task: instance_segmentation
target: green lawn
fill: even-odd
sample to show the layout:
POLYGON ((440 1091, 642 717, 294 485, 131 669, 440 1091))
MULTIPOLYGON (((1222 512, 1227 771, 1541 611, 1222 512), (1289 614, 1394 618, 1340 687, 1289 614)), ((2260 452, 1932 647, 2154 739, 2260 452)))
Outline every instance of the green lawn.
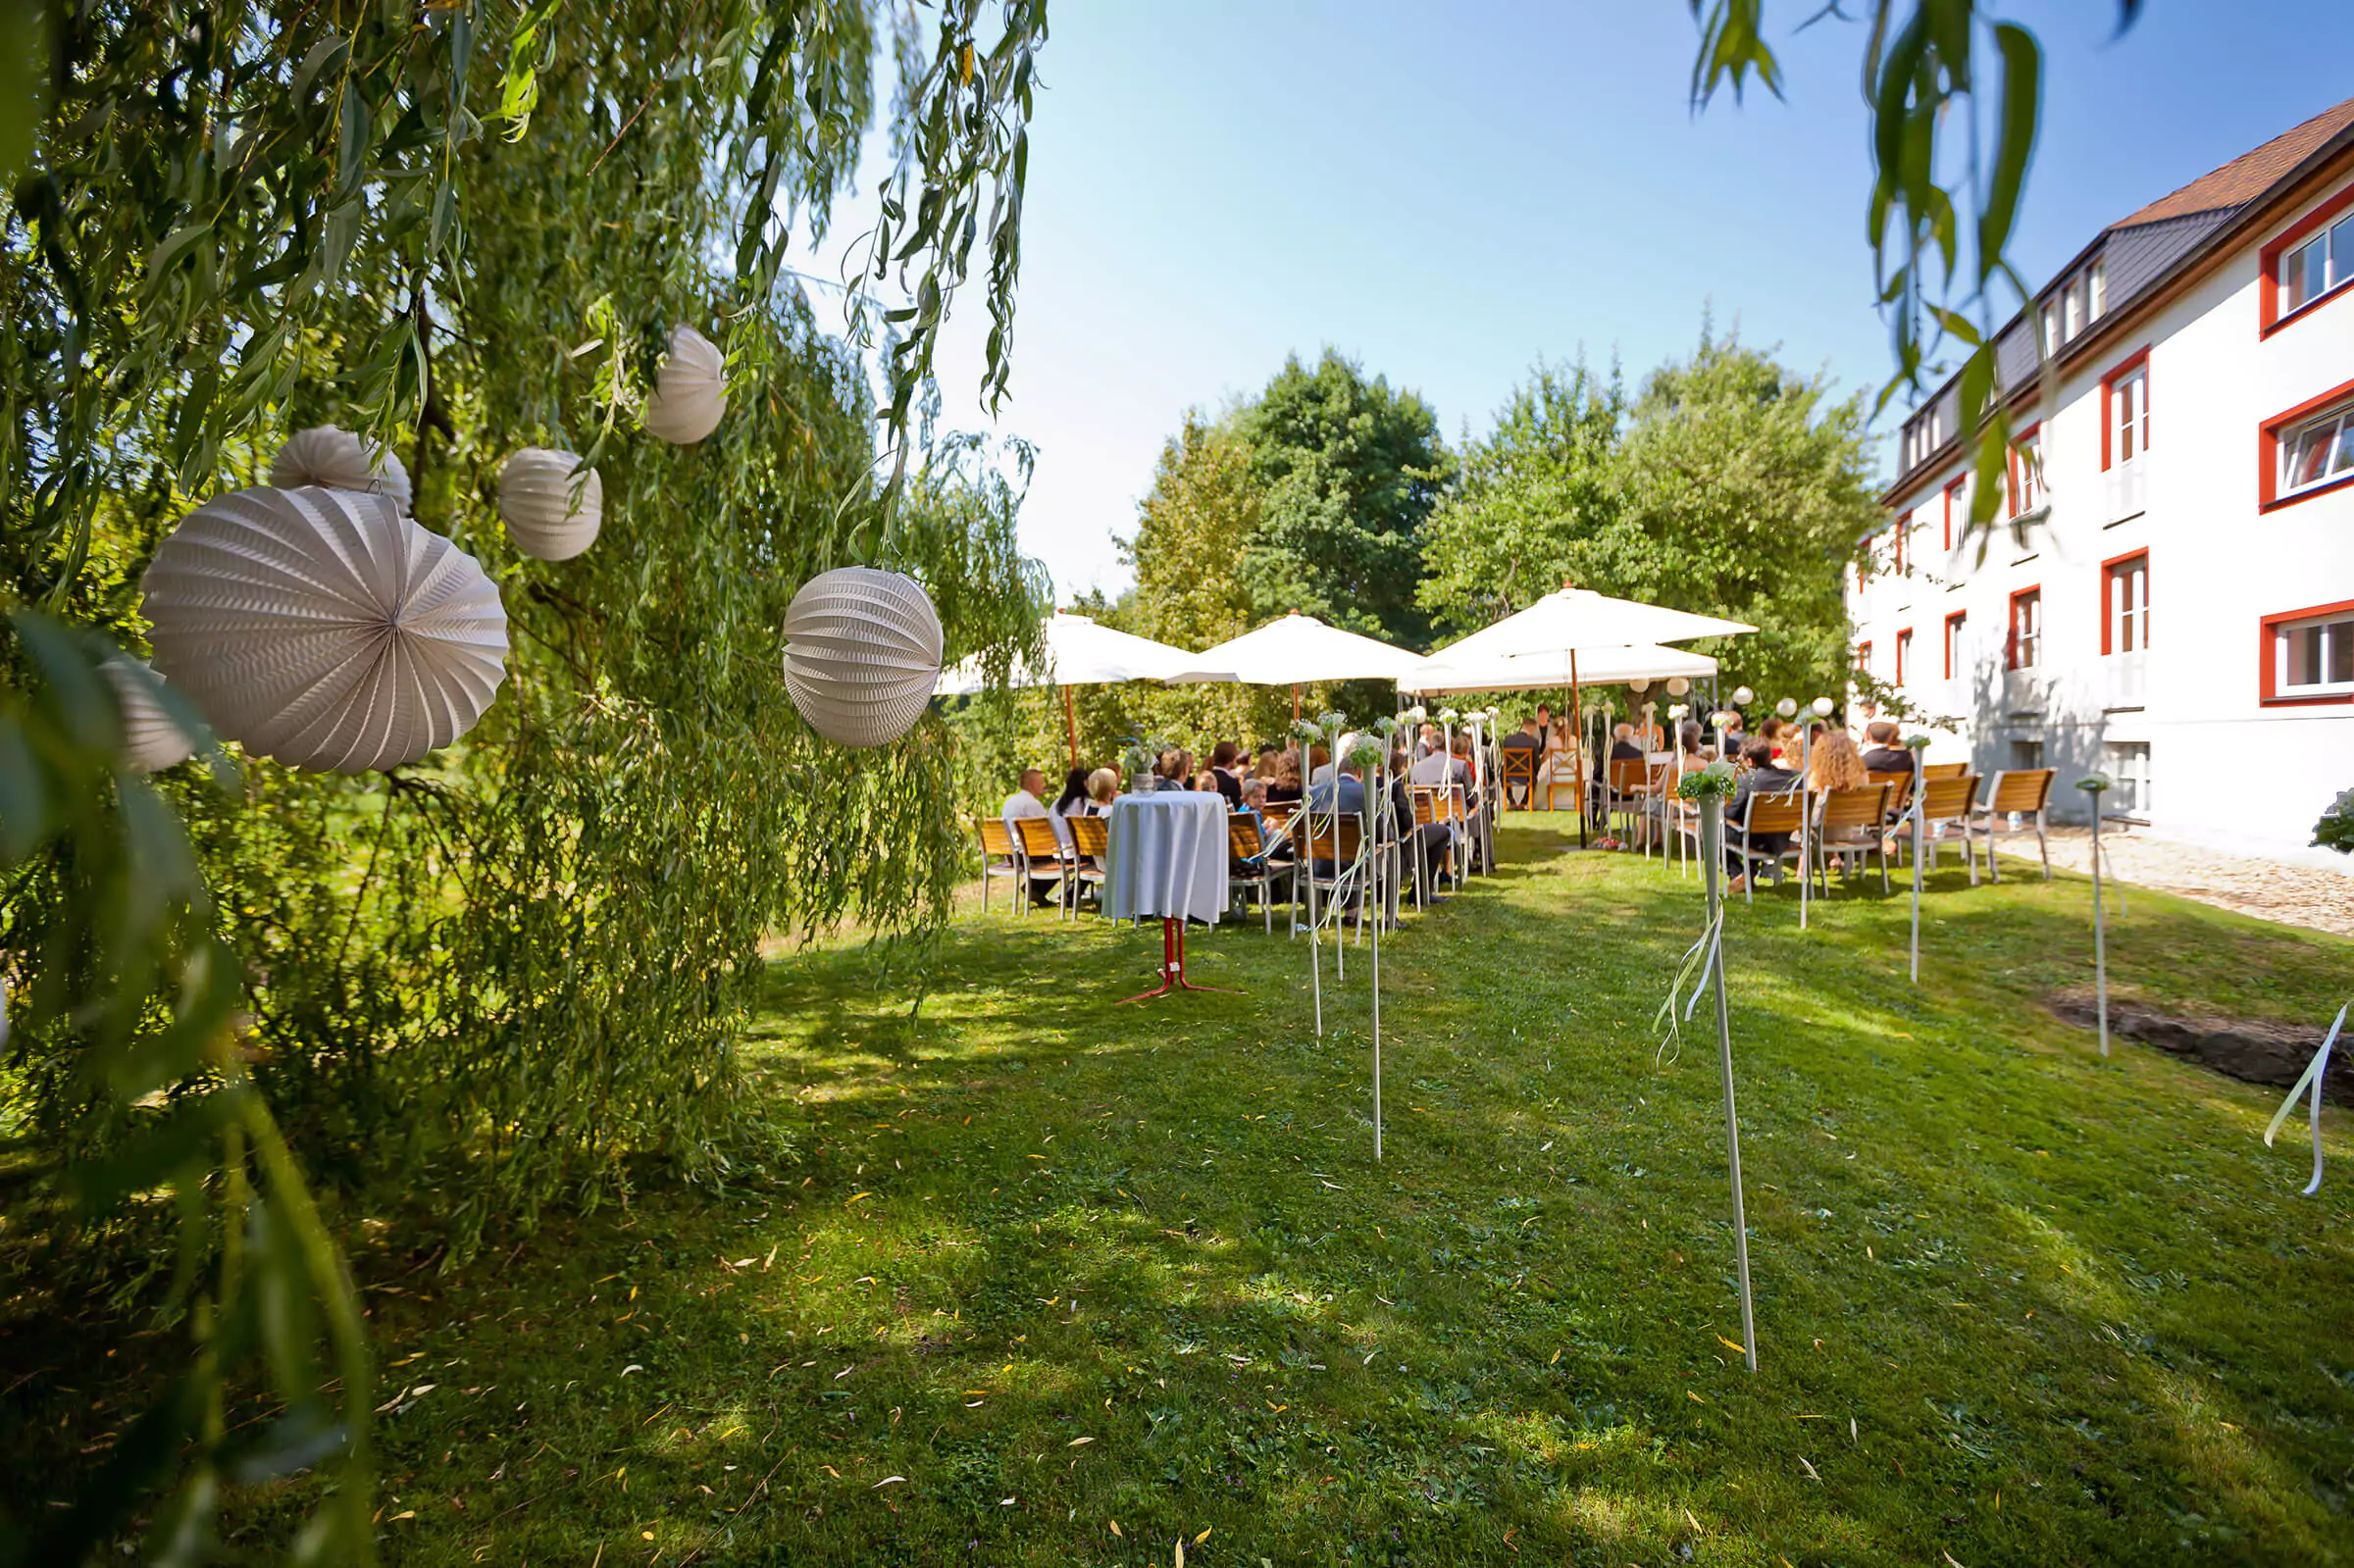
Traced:
MULTIPOLYGON (((445 1278, 430 1270, 431 1222, 404 1218, 360 1250, 383 1359, 385 1550, 398 1563, 1366 1563, 2052 1564, 2354 1561, 2354 1163, 2306 1199, 2302 1123, 2273 1151, 2260 1138, 2278 1096, 2122 1042, 2111 1061, 2035 1000, 2091 974, 2086 884, 1933 879, 1920 987, 1905 982, 1906 898, 1836 894, 1799 934, 1794 887, 1734 908, 1727 930, 1762 1373, 1741 1370, 1714 1042, 1698 1029, 1663 1063, 1652 1017, 1698 920, 1697 886, 1630 855, 1566 853, 1558 819, 1513 818, 1502 841, 1508 868, 1384 944, 1386 1161, 1372 1160, 1369 1034, 1358 959, 1311 1037, 1305 946, 1235 926, 1193 941, 1197 978, 1241 991, 1115 1006, 1151 979, 1157 933, 998 914, 958 925, 919 1021, 853 946, 780 961, 757 1043, 765 1089, 805 1162, 765 1194, 642 1189, 629 1211, 570 1223, 445 1278)), ((2354 946, 2139 891, 2111 930, 2111 975, 2151 1001, 2324 1022, 2354 980, 2354 946)), ((2354 1154, 2333 1109, 2331 1158, 2354 1154)))

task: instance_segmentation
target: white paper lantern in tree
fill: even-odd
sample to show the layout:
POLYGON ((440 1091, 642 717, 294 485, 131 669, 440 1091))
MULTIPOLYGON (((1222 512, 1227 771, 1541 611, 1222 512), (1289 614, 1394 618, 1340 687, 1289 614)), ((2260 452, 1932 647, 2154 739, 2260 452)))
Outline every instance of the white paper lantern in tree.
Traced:
POLYGON ((514 453, 502 466, 498 482, 498 508, 518 548, 526 554, 546 561, 564 561, 582 553, 594 541, 601 526, 602 492, 601 478, 593 468, 581 475, 581 459, 570 452, 528 446, 514 453))
POLYGON ((1666 689, 1671 696, 1681 697, 1687 694, 1691 688, 1689 679, 1679 676, 1670 678, 1666 683, 1666 689))
POLYGON ((1732 695, 1735 704, 1744 706, 1752 703, 1755 699, 1754 691, 1745 685, 1736 688, 1732 695))
POLYGON ((673 329, 644 417, 645 429, 673 444, 694 444, 713 432, 725 412, 724 357, 718 347, 691 327, 682 326, 673 329))
POLYGON ((1835 704, 1828 696, 1815 698, 1811 708, 1817 717, 1827 718, 1834 710, 1835 704))
POLYGON ((100 667, 116 694, 122 723, 127 760, 142 771, 152 773, 171 767, 194 755, 192 740, 153 694, 149 683, 159 679, 143 662, 125 654, 106 658, 100 667))
POLYGON ((1794 717, 1798 710, 1798 704, 1794 698, 1784 697, 1775 704, 1775 712, 1784 719, 1794 717))
POLYGON ((786 684, 796 709, 822 735, 846 747, 863 748, 884 744, 904 734, 921 716, 936 684, 943 655, 943 634, 936 611, 921 586, 905 576, 867 568, 844 568, 823 573, 803 585, 789 606, 784 628, 788 642, 784 660, 786 684))
POLYGON ((146 574, 144 604, 157 670, 188 695, 222 736, 293 766, 353 773, 415 761, 465 733, 487 708, 503 679, 508 632, 499 594, 473 557, 401 514, 387 497, 308 487, 243 490, 216 497, 185 519, 162 544, 146 574))
POLYGON ((413 497, 410 477, 392 449, 331 425, 299 430, 282 445, 272 464, 271 484, 283 490, 309 485, 388 496, 403 514, 411 510, 413 497))

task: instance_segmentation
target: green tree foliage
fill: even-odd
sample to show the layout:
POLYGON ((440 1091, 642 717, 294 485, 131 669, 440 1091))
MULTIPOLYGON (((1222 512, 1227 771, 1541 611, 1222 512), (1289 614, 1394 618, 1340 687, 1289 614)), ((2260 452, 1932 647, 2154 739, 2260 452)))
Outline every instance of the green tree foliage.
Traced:
POLYGON ((1463 446, 1456 484, 1441 501, 1425 531, 1425 576, 1418 601, 1442 629, 1459 633, 1483 627, 1560 587, 1582 565, 1577 542, 1606 531, 1618 515, 1619 497, 1612 471, 1628 403, 1615 367, 1607 380, 1593 375, 1581 360, 1564 369, 1540 362, 1498 413, 1491 433, 1463 446))
POLYGON ((1376 377, 1368 379, 1357 365, 1328 348, 1311 371, 1294 356, 1242 415, 1252 450, 1252 475, 1261 490, 1261 520, 1244 551, 1243 574, 1258 623, 1292 609, 1402 645, 1421 647, 1431 625, 1414 592, 1422 568, 1422 531, 1452 472, 1435 415, 1419 396, 1376 377))
POLYGON ((1761 627, 1756 634, 1687 645, 1717 655, 1726 683, 1804 699, 1840 689, 1847 659, 1847 621, 1841 574, 1880 519, 1867 446, 1862 394, 1833 402, 1822 377, 1800 377, 1765 353, 1705 329, 1692 359, 1661 367, 1645 379, 1615 463, 1618 515, 1583 547, 1579 584, 1658 604, 1729 616, 1761 627))

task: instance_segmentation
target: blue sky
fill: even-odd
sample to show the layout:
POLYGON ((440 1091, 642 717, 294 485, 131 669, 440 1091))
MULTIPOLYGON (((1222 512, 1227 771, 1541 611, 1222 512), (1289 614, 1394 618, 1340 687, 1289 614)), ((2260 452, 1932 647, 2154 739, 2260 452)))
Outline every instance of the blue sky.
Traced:
MULTIPOLYGON (((1695 33, 1684 0, 1543 5, 1066 0, 1053 9, 1033 130, 1011 397, 993 427, 974 399, 986 312, 969 290, 940 359, 947 424, 1024 436, 1039 449, 1021 535, 1064 595, 1125 583, 1113 539, 1130 531, 1159 450, 1191 405, 1214 410, 1261 385, 1293 351, 1310 358, 1328 343, 1432 403, 1450 442, 1477 432, 1536 358, 1620 359, 1631 378, 1694 343, 1703 313, 1848 389, 1877 387, 1889 364, 1864 234, 1869 173, 1858 80, 1863 29, 1831 21, 1795 33, 1817 0, 1771 0, 1766 11, 1786 71, 1786 100, 1724 97, 1697 120, 1685 104, 1695 33)), ((2047 49, 2046 119, 2015 254, 2038 285, 2102 227, 2353 93, 2354 7, 2337 0, 2150 0, 2136 28, 2117 39, 2109 0, 2017 0, 2005 13, 2034 27, 2047 49)))

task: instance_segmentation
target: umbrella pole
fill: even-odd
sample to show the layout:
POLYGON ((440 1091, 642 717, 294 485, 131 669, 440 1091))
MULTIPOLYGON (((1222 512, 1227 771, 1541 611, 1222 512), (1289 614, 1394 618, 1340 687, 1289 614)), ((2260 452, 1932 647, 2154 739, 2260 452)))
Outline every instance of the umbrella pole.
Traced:
POLYGON ((1386 794, 1386 738, 1383 760, 1376 763, 1372 771, 1376 793, 1371 819, 1374 825, 1374 853, 1369 864, 1371 875, 1369 893, 1359 895, 1371 897, 1372 934, 1370 986, 1372 1036, 1374 1155, 1378 1163, 1382 1157, 1380 983, 1379 963, 1382 929, 1386 915, 1382 874, 1387 860, 1380 829, 1388 821, 1388 798, 1386 794))
POLYGON ((1063 684, 1061 690, 1065 712, 1069 745, 1070 766, 1074 768, 1078 767, 1078 755, 1076 741, 1075 718, 1072 701, 1071 688, 1068 684, 1063 684))
POLYGON ((1576 734, 1574 768, 1581 849, 1588 846, 1588 798, 1590 784, 1588 777, 1582 715, 1582 696, 1578 678, 1577 651, 1570 649, 1570 703, 1573 714, 1573 727, 1576 734))
POLYGON ((1304 795, 1297 818, 1305 824, 1305 839, 1295 842, 1295 875, 1306 878, 1306 896, 1311 946, 1311 991, 1313 999, 1315 1031, 1318 1039, 1322 1035, 1320 969, 1320 952, 1318 934, 1318 913, 1312 852, 1314 845, 1312 801, 1304 795))

